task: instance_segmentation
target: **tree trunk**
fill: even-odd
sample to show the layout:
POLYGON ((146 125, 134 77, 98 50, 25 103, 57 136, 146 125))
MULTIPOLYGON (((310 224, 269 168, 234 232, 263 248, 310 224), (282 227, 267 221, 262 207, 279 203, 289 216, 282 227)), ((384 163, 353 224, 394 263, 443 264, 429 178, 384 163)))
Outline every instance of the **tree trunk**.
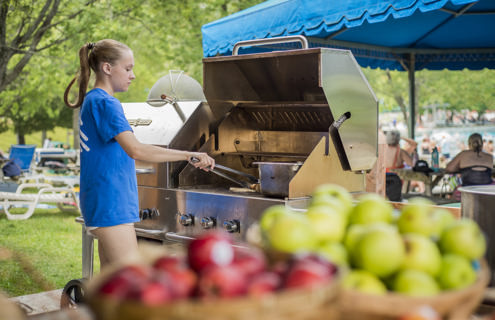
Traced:
POLYGON ((19 132, 18 134, 17 132, 17 144, 24 145, 25 143, 25 135, 23 133, 19 132))
POLYGON ((43 148, 44 144, 44 143, 47 137, 47 133, 46 130, 42 130, 41 135, 41 145, 43 148))

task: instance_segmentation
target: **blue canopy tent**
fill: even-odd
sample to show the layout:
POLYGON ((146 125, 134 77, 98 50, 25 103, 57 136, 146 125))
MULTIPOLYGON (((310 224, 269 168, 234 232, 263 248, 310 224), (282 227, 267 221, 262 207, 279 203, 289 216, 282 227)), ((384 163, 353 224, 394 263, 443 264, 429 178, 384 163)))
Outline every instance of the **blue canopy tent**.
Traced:
MULTIPOLYGON (((352 0, 340 1, 318 0, 270 0, 247 9, 202 26, 204 57, 231 54, 234 46, 238 41, 294 35, 303 35, 307 37, 310 47, 327 47, 348 49, 352 51, 358 62, 362 67, 378 68, 407 71, 410 83, 410 111, 409 122, 410 136, 414 137, 415 102, 414 71, 423 69, 438 70, 444 69, 459 70, 466 68, 476 70, 486 68, 495 69, 495 0, 352 0)), ((283 44, 278 46, 252 47, 243 48, 242 53, 279 50, 283 48, 296 48, 296 44, 283 44)))

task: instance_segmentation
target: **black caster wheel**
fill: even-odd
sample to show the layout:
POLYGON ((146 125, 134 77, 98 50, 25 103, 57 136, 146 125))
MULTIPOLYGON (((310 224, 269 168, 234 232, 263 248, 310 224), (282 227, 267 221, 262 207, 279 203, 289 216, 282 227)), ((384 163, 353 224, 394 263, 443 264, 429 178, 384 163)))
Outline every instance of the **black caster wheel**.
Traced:
POLYGON ((63 289, 60 304, 60 308, 65 308, 76 309, 79 303, 83 302, 85 291, 85 285, 86 279, 73 279, 67 283, 63 289))

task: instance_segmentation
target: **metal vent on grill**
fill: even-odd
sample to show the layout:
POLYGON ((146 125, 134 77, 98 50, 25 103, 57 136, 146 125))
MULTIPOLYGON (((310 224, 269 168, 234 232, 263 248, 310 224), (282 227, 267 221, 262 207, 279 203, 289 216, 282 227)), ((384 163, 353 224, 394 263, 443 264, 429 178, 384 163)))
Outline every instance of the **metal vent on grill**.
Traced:
POLYGON ((327 131, 334 120, 327 105, 316 106, 309 107, 301 106, 288 106, 239 107, 243 111, 236 114, 239 117, 245 117, 245 123, 255 124, 258 129, 265 130, 298 131, 327 131))

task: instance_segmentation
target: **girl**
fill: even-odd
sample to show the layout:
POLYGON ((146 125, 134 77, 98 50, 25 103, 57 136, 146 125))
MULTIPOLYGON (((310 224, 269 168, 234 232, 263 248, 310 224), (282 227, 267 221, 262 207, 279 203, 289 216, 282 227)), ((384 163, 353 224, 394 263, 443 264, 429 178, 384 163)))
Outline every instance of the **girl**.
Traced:
POLYGON ((137 240, 133 224, 139 221, 137 182, 135 171, 135 160, 143 160, 151 162, 190 161, 192 157, 200 160, 192 165, 207 170, 214 167, 215 161, 205 153, 190 152, 163 148, 140 143, 136 138, 125 116, 120 101, 113 96, 117 92, 125 92, 135 77, 133 73, 134 62, 132 50, 126 45, 110 38, 82 46, 79 51, 80 65, 80 72, 70 83, 64 93, 64 103, 71 108, 81 107, 79 122, 80 126, 80 150, 81 154, 80 195, 81 210, 87 230, 98 239, 98 249, 101 267, 132 256, 137 251, 137 240), (78 77, 79 83, 79 93, 76 102, 72 104, 67 100, 70 89, 78 77), (94 88, 86 93, 92 69, 96 76, 94 88))

